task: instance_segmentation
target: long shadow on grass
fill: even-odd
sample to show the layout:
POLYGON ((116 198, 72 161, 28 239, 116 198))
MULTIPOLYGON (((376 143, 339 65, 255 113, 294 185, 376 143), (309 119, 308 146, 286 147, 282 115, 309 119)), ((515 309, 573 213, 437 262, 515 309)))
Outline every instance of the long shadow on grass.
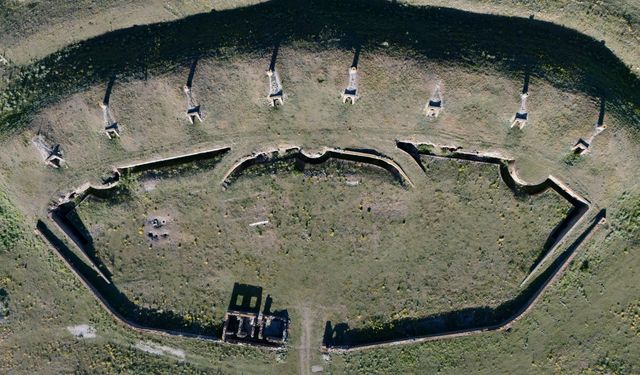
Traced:
POLYGON ((109 79, 105 92, 105 94, 103 100, 103 104, 105 105, 109 105, 110 101, 111 94, 115 83, 116 76, 112 75, 109 79))
POLYGON ((400 340, 422 338, 432 336, 442 336, 467 332, 496 330, 515 320, 529 308, 570 258, 575 251, 591 233, 596 227, 602 218, 607 217, 604 209, 598 213, 593 221, 583 233, 555 259, 551 265, 528 285, 518 296, 495 307, 483 307, 469 308, 420 318, 404 319, 394 321, 375 329, 361 328, 350 328, 348 323, 339 323, 334 326, 331 322, 326 322, 323 345, 332 348, 351 348, 400 340))
POLYGON ((193 84, 193 81, 195 74, 199 58, 199 56, 195 56, 192 62, 190 67, 186 85, 187 87, 191 88, 193 84))
POLYGON ((62 228, 64 232, 68 234, 69 238, 76 243, 77 247, 82 251, 107 279, 111 280, 112 274, 99 257, 95 248, 93 238, 90 232, 78 214, 74 203, 67 203, 69 204, 58 206, 52 213, 52 219, 62 228))
POLYGON ((248 7, 196 15, 177 21, 121 29, 72 45, 24 68, 10 84, 5 98, 0 104, 0 122, 3 130, 20 128, 36 109, 109 78, 114 73, 123 78, 130 77, 144 78, 147 73, 160 74, 174 70, 177 66, 189 64, 192 56, 221 56, 238 53, 270 50, 276 42, 304 41, 321 47, 331 45, 349 50, 360 40, 366 41, 364 48, 373 53, 385 41, 387 51, 408 57, 419 56, 449 65, 453 63, 478 68, 496 68, 514 77, 528 68, 532 77, 545 78, 557 87, 583 91, 594 96, 606 90, 608 100, 614 110, 638 123, 640 102, 640 80, 604 44, 576 31, 547 22, 522 18, 470 13, 446 8, 408 6, 382 0, 273 0, 248 7))
POLYGON ((231 310, 258 314, 262 305, 262 295, 263 291, 262 287, 247 284, 243 284, 236 282, 233 287, 228 309, 231 310))
POLYGON ((207 339, 216 339, 220 337, 222 330, 222 324, 205 325, 192 321, 188 321, 176 313, 159 309, 142 307, 135 304, 112 283, 108 283, 91 267, 84 262, 61 240, 51 231, 43 221, 39 220, 36 225, 37 229, 74 271, 103 303, 112 314, 119 320, 136 329, 145 329, 161 331, 171 334, 190 336, 196 336, 207 339))

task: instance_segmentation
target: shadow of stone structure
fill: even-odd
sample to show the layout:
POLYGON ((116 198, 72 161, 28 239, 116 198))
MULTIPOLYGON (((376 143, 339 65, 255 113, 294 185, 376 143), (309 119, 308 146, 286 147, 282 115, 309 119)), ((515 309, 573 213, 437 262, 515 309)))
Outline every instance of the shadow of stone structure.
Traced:
POLYGON ((433 93, 429 100, 425 109, 426 116, 434 118, 438 117, 440 113, 444 108, 440 84, 436 84, 436 85, 433 93))
POLYGON ((600 129, 604 130, 605 127, 606 129, 606 125, 604 121, 605 120, 606 102, 606 98, 604 93, 602 93, 600 97, 600 103, 599 114, 598 119, 596 125, 596 129, 600 129))
POLYGON ((67 235, 90 261, 94 265, 97 267, 97 271, 106 281, 110 282, 112 277, 112 273, 106 266, 98 256, 94 244, 93 238, 90 232, 86 227, 83 222, 77 214, 75 202, 71 202, 59 206, 51 212, 51 216, 54 221, 67 235))
POLYGON ((186 116, 189 122, 192 124, 197 120, 202 123, 202 116, 199 104, 195 100, 193 96, 192 89, 193 81, 199 57, 195 57, 191 65, 186 85, 183 88, 186 98, 187 105, 186 116))

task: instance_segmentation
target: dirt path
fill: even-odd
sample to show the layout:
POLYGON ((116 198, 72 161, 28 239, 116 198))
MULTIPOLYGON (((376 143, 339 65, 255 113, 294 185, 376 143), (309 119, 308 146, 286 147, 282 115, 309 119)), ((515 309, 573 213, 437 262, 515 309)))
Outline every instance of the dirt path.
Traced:
POLYGON ((300 366, 299 373, 301 375, 311 375, 311 329, 312 322, 310 310, 306 307, 303 307, 301 312, 302 324, 301 334, 300 341, 300 345, 298 349, 299 355, 299 362, 300 366))

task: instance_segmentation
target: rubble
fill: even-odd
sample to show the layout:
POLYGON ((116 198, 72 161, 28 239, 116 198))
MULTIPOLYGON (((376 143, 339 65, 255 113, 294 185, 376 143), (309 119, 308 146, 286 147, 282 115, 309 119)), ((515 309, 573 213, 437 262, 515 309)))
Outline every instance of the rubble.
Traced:
POLYGON ((230 305, 225 315, 222 336, 222 340, 226 342, 264 346, 284 346, 287 341, 289 320, 285 311, 278 314, 270 312, 271 299, 268 295, 263 311, 260 311, 262 298, 262 288, 249 285, 236 283, 233 290, 230 305))

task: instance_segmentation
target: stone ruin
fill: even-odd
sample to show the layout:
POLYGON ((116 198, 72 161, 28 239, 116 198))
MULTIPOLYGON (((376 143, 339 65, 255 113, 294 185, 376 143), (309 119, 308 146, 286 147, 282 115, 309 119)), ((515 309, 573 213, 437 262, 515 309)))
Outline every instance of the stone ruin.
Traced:
POLYGON ((161 217, 152 217, 145 221, 144 230, 145 228, 146 235, 151 241, 165 240, 169 238, 169 232, 166 228, 162 229, 167 225, 167 218, 161 217))
POLYGON ((285 344, 287 340, 287 329, 288 323, 285 319, 271 315, 264 315, 261 313, 245 313, 238 311, 227 311, 224 318, 224 324, 222 338, 224 342, 245 343, 261 345, 268 345, 281 346, 285 344))
POLYGON ((526 107, 526 101, 528 96, 528 92, 523 92, 521 95, 521 103, 519 111, 517 112, 512 121, 511 128, 516 127, 522 129, 526 125, 528 118, 528 113, 526 107))
POLYGON ((288 337, 288 327, 289 321, 287 317, 270 313, 270 297, 268 296, 264 311, 260 311, 262 294, 262 288, 243 284, 235 283, 230 305, 225 315, 222 336, 222 340, 226 342, 244 344, 267 346, 281 346, 285 345, 288 337))
POLYGON ((433 94, 429 100, 425 108, 426 117, 430 117, 434 118, 438 117, 440 113, 443 109, 443 104, 441 92, 439 83, 436 87, 433 94))
POLYGON ((349 68, 348 72, 349 76, 348 81, 348 85, 345 89, 342 95, 342 103, 348 103, 354 104, 358 98, 357 87, 358 82, 357 71, 357 66, 354 65, 349 68))
POLYGON ((266 73, 269 79, 269 93, 268 97, 269 103, 273 108, 279 105, 283 105, 283 90, 281 82, 279 76, 278 71, 274 69, 269 69, 266 73))
POLYGON ((112 119, 110 108, 108 104, 103 102, 100 106, 103 112, 104 130, 107 136, 111 139, 115 137, 120 137, 120 130, 117 122, 112 119))
POLYGON ((59 168, 65 164, 62 151, 59 144, 55 144, 52 146, 49 145, 42 134, 38 133, 33 139, 32 142, 41 155, 45 164, 51 167, 55 168, 59 168))
POLYGON ((572 148, 573 152, 578 155, 582 155, 589 151, 588 150, 590 144, 591 143, 581 138, 577 141, 577 142, 572 148))
POLYGON ((605 106, 605 101, 603 97, 601 100, 599 116, 594 129, 589 137, 585 139, 581 138, 578 140, 571 150, 577 155, 582 155, 587 153, 591 144, 594 140, 596 136, 606 129, 606 125, 604 124, 605 106))
POLYGON ((187 85, 183 86, 183 90, 186 96, 187 106, 186 114, 187 118, 191 124, 195 124, 194 123, 196 119, 200 122, 202 122, 202 117, 200 109, 200 105, 197 104, 193 97, 191 87, 187 85))

